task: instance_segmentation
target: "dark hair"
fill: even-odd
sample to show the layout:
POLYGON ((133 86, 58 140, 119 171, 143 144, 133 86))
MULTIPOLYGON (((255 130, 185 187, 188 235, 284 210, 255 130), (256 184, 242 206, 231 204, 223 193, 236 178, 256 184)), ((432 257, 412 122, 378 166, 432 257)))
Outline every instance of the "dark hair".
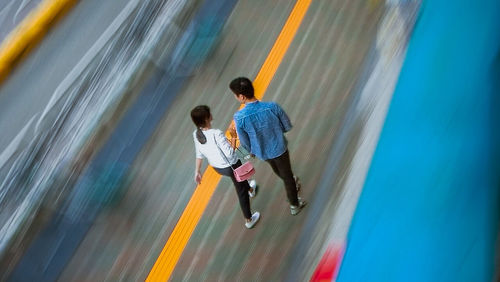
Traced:
POLYGON ((191 116, 193 123, 197 126, 196 137, 198 141, 202 144, 205 144, 207 140, 201 129, 202 127, 206 126, 206 122, 210 117, 211 116, 210 109, 208 106, 204 105, 201 105, 197 106, 191 110, 191 116))
POLYGON ((235 95, 241 94, 250 99, 254 97, 254 89, 252 83, 248 78, 244 77, 240 77, 233 79, 230 84, 229 87, 235 95))

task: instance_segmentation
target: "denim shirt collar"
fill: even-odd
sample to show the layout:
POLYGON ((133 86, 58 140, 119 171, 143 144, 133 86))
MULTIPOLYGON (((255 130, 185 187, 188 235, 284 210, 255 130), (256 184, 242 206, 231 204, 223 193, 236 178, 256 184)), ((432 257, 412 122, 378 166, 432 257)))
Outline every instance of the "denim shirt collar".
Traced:
POLYGON ((255 105, 259 103, 259 100, 257 100, 252 102, 246 103, 245 102, 245 106, 254 105, 255 105))

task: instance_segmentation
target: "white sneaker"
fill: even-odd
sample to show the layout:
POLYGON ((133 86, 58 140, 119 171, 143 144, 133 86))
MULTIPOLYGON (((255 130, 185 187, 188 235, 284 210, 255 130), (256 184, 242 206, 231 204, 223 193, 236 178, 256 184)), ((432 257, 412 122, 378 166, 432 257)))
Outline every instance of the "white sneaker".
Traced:
POLYGON ((254 227, 255 224, 259 221, 260 217, 260 213, 259 212, 255 212, 252 214, 251 221, 249 222, 245 222, 245 224, 246 228, 250 229, 254 227))
POLYGON ((258 186, 255 180, 253 180, 253 179, 249 181, 249 184, 252 189, 248 191, 249 195, 250 198, 254 198, 256 196, 257 192, 258 186))
POLYGON ((292 215, 297 215, 302 210, 303 206, 304 208, 307 204, 308 203, 300 198, 299 199, 299 204, 298 206, 290 205, 291 216, 292 215))

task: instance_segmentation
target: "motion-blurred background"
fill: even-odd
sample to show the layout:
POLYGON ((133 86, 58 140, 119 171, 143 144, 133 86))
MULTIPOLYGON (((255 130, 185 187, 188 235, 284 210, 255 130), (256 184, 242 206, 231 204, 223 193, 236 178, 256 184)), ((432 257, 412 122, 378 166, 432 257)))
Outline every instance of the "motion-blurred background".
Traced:
POLYGON ((499 204, 498 100, 500 77, 500 2, 492 1, 359 0, 169 0, 3 1, 0 6, 1 65, 5 76, 0 87, 0 279, 4 281, 145 281, 197 188, 192 178, 195 159, 189 110, 199 104, 211 106, 215 128, 226 129, 239 106, 227 86, 236 76, 256 77, 287 22, 300 24, 262 99, 280 102, 295 126, 287 136, 294 172, 301 177, 307 207, 298 217, 290 217, 283 186, 264 161, 254 161, 261 192, 251 205, 263 215, 260 223, 253 230, 245 230, 233 186, 227 178, 219 181, 201 218, 182 250, 172 272, 159 280, 192 281, 495 281, 499 204), (305 12, 303 20, 290 16, 298 6, 305 12), (8 49, 17 50, 16 57, 9 58, 8 49), (41 25, 42 17, 50 18, 49 24, 41 25))

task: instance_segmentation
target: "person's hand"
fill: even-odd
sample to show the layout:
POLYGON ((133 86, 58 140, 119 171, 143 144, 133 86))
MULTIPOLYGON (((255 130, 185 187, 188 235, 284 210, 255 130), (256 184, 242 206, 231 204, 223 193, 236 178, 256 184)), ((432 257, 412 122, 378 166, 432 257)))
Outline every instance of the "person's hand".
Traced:
POLYGON ((245 158, 245 160, 254 159, 255 159, 255 155, 251 153, 249 153, 245 158))
POLYGON ((237 136, 237 133, 234 122, 233 121, 229 127, 229 132, 231 137, 233 138, 237 138, 238 134, 237 136))
POLYGON ((199 186, 201 183, 201 181, 202 177, 200 172, 195 172, 194 180, 199 186))

